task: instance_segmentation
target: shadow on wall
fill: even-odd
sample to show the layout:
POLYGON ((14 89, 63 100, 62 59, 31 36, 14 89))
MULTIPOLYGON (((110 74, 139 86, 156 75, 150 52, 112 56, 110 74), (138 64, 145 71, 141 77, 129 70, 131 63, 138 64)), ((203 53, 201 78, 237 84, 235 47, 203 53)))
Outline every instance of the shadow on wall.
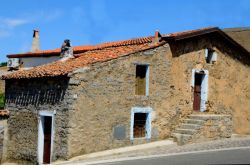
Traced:
POLYGON ((10 80, 6 80, 6 87, 5 104, 12 104, 19 105, 23 106, 32 105, 36 106, 46 104, 56 104, 63 100, 68 86, 69 78, 67 77, 57 77, 53 78, 42 78, 30 79, 10 80))
POLYGON ((2 126, 0 126, 0 165, 1 163, 3 151, 3 147, 4 133, 4 127, 2 126))
POLYGON ((169 40, 170 49, 171 49, 173 57, 178 57, 184 54, 200 50, 207 48, 213 49, 213 47, 216 47, 225 54, 237 59, 243 63, 244 64, 249 66, 250 64, 250 53, 242 49, 238 46, 229 42, 228 40, 223 37, 219 35, 216 35, 216 33, 213 33, 206 36, 197 36, 192 38, 188 38, 180 40, 169 40))

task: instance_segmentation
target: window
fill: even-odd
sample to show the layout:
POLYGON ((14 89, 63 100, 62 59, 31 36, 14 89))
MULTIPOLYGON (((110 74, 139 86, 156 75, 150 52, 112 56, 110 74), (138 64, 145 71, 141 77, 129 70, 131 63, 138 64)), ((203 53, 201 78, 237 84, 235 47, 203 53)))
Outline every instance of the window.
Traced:
POLYGON ((131 111, 131 122, 130 139, 132 140, 135 138, 143 138, 150 139, 151 137, 151 115, 152 109, 149 107, 133 107, 131 111))
POLYGON ((217 54, 214 50, 210 49, 205 49, 205 54, 206 62, 209 64, 214 64, 217 60, 217 54))
POLYGON ((146 123, 146 121, 148 113, 135 113, 134 116, 134 123, 133 130, 134 138, 136 138, 145 137, 146 133, 146 127, 145 129, 146 123))
POLYGON ((149 73, 149 66, 147 65, 136 65, 136 83, 135 87, 136 85, 135 94, 138 95, 148 95, 148 89, 149 73))

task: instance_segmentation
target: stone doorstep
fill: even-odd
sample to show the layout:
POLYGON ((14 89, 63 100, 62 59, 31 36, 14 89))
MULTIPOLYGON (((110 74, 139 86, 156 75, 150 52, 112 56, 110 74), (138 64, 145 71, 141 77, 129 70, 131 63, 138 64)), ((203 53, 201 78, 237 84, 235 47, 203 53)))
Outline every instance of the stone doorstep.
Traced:
POLYGON ((191 124, 195 124, 200 125, 204 123, 205 121, 204 120, 190 119, 185 119, 184 118, 183 123, 191 124))
POLYGON ((185 134, 190 135, 192 135, 198 131, 194 129, 183 129, 177 128, 175 131, 175 133, 185 134))
POLYGON ((171 140, 164 140, 160 141, 152 142, 144 144, 136 145, 125 147, 114 149, 97 152, 83 155, 77 156, 72 158, 67 161, 57 161, 50 164, 54 165, 65 164, 68 162, 72 162, 87 159, 100 157, 105 156, 109 156, 111 155, 124 153, 132 151, 147 149, 158 147, 167 146, 173 145, 176 146, 176 143, 171 140))
POLYGON ((183 123, 180 127, 180 129, 200 129, 202 126, 198 124, 191 124, 183 123))
POLYGON ((178 145, 183 145, 187 143, 192 137, 192 135, 186 134, 177 133, 173 133, 172 136, 176 137, 174 139, 175 143, 176 141, 178 145))

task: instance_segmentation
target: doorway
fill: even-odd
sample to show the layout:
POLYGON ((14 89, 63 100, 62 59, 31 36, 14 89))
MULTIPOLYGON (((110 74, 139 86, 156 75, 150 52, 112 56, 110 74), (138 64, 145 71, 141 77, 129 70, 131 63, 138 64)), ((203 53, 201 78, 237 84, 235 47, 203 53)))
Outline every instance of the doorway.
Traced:
POLYGON ((193 110, 196 111, 200 111, 202 112, 206 110, 206 104, 208 92, 208 71, 206 70, 193 70, 192 77, 193 96, 193 110))
POLYGON ((54 115, 52 114, 47 114, 41 113, 43 114, 40 114, 39 122, 38 135, 38 163, 41 164, 47 164, 51 163, 53 139, 53 125, 54 115))
POLYGON ((194 94, 193 109, 195 111, 200 111, 201 99, 201 91, 202 79, 204 79, 204 74, 200 73, 195 73, 195 79, 194 90, 194 94))
POLYGON ((44 135, 44 143, 43 158, 43 162, 44 164, 48 164, 50 163, 51 149, 51 135, 52 121, 52 117, 50 116, 44 116, 43 119, 44 117, 44 122, 43 126, 44 125, 43 129, 44 135))

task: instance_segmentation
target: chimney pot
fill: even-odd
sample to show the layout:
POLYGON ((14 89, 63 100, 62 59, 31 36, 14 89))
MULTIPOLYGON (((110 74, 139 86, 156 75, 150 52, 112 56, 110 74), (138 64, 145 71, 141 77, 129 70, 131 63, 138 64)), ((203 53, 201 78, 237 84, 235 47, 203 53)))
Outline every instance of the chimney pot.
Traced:
POLYGON ((33 38, 39 38, 39 30, 33 30, 33 38))
POLYGON ((33 39, 32 43, 31 52, 35 52, 40 50, 40 41, 39 34, 39 30, 33 30, 33 39))
POLYGON ((70 58, 74 58, 73 53, 73 49, 72 47, 69 39, 65 39, 61 47, 61 57, 62 57, 61 61, 64 61, 70 58))
POLYGON ((162 36, 161 35, 158 29, 157 31, 156 29, 154 39, 154 43, 159 43, 161 39, 162 36))

